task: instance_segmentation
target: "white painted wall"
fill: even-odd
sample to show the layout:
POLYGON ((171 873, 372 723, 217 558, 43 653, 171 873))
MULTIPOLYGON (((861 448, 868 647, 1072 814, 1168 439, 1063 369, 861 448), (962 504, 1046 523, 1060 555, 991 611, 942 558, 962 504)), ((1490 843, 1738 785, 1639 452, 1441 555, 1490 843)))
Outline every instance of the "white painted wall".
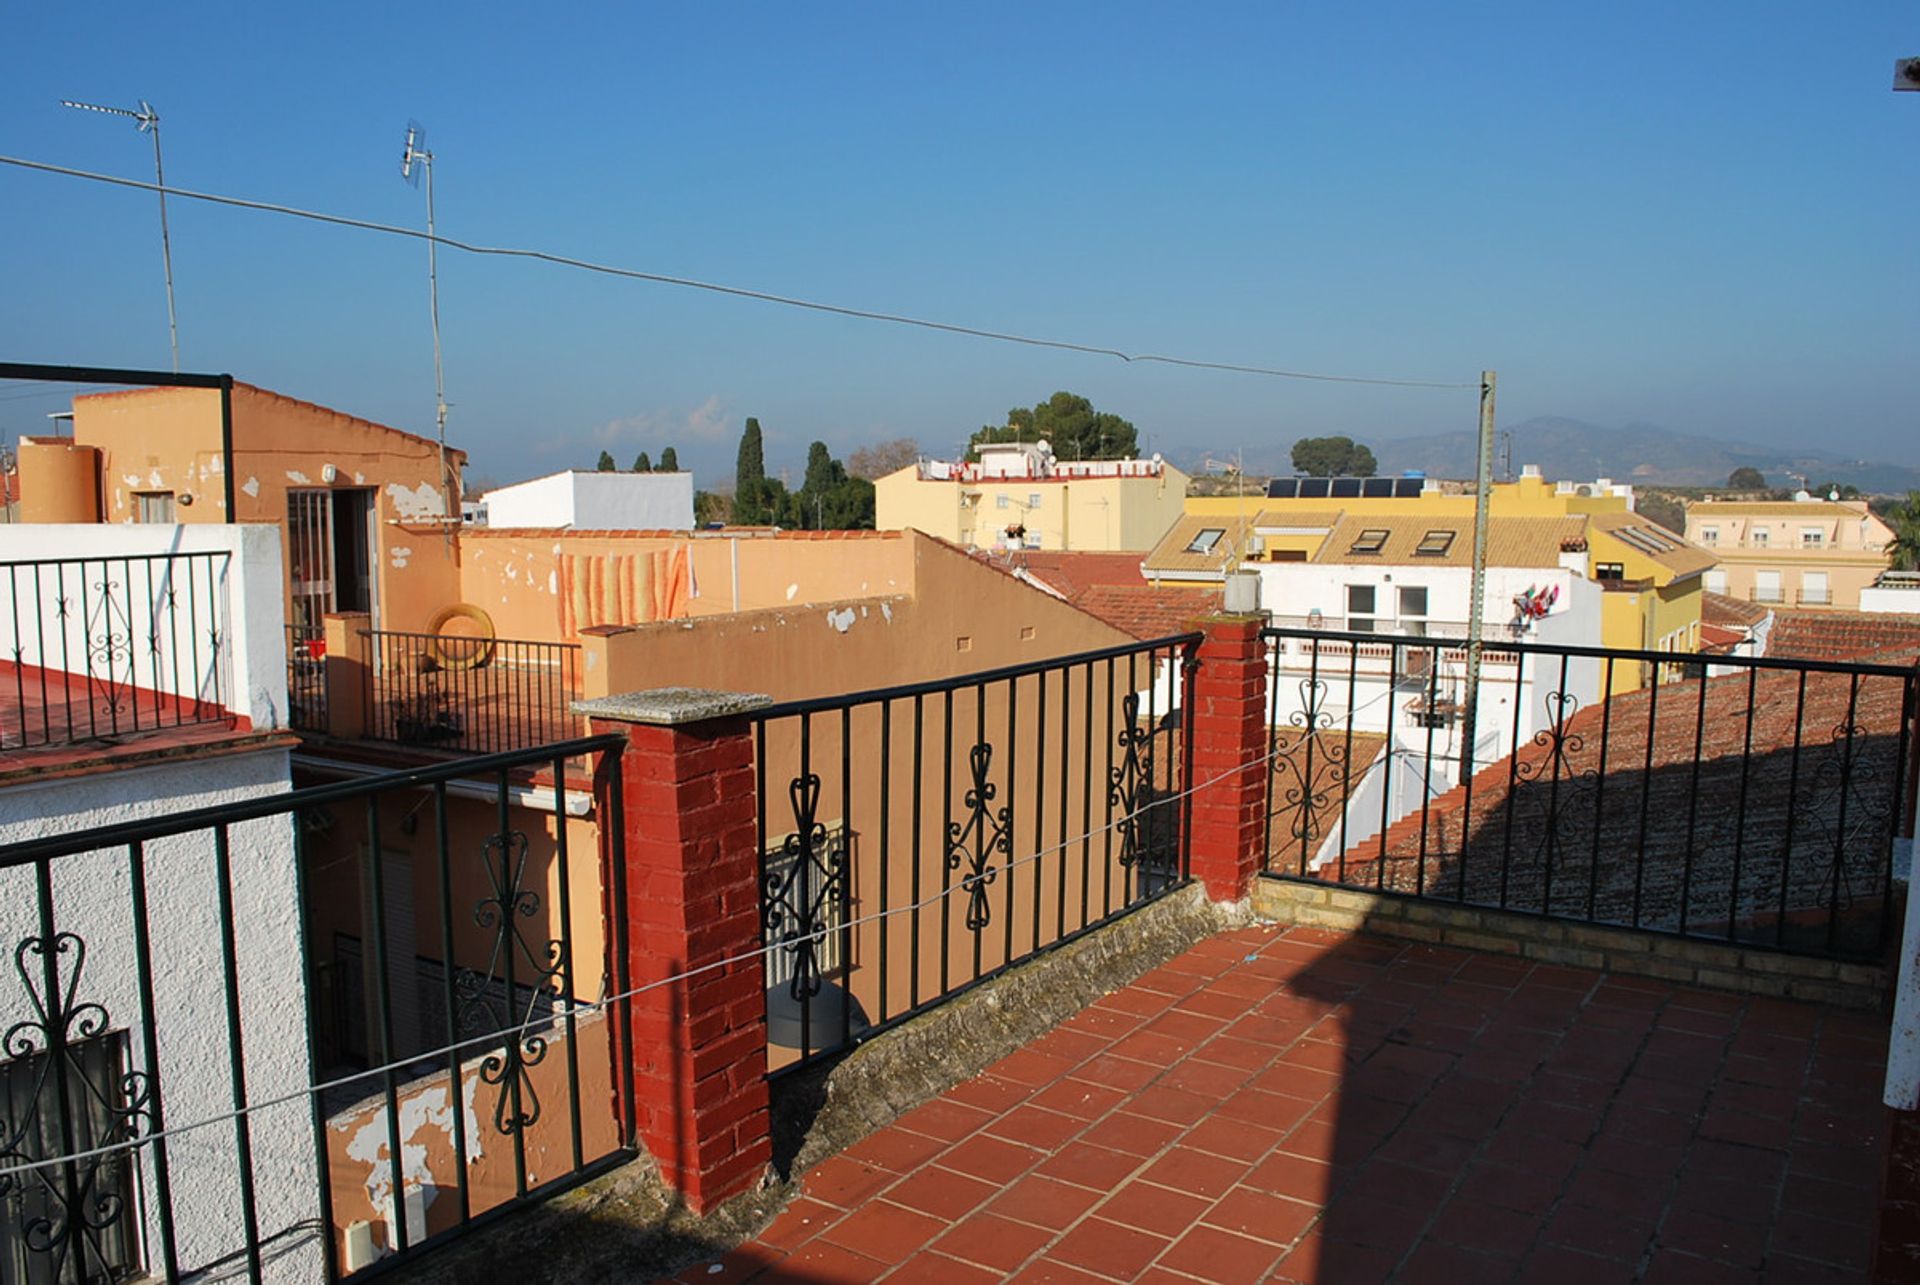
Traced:
POLYGON ((1896 587, 1867 587, 1860 590, 1860 608, 1861 612, 1904 614, 1920 614, 1920 588, 1896 587))
MULTIPOLYGON (((212 838, 203 832, 150 842, 145 849, 158 1049, 147 1048, 142 1033, 128 851, 122 847, 53 859, 51 879, 55 931, 76 933, 85 943, 84 961, 72 952, 61 958, 63 980, 79 968, 74 1002, 102 1005, 108 1030, 128 1030, 130 1069, 159 1072, 168 1128, 175 1129, 231 1110, 228 1027, 212 838)), ((281 816, 235 825, 231 831, 236 947, 247 1096, 256 1101, 302 1089, 307 1081, 307 1028, 292 817, 281 816)), ((287 751, 276 749, 215 756, 0 789, 0 845, 260 797, 289 788, 287 751)), ((285 1233, 268 1249, 270 1279, 311 1281, 322 1275, 317 1228, 299 1225, 318 1216, 313 1135, 308 1105, 303 1097, 250 1117, 261 1234, 285 1233)), ((226 1121, 167 1139, 180 1265, 195 1269, 243 1248, 235 1127, 226 1121)), ((34 868, 0 869, 0 945, 10 957, 22 941, 40 936, 34 868)), ((0 1028, 33 1018, 33 1001, 13 967, 0 974, 0 1028)), ((157 1196, 151 1148, 138 1151, 151 1269, 159 1269, 157 1196)), ((217 1274, 245 1275, 244 1259, 217 1274)))
POLYGON ((578 530, 691 530, 694 525, 692 473, 685 472, 637 474, 616 472, 572 471, 492 490, 484 498, 489 526, 500 528, 570 528, 578 530))
MULTIPOLYGON (((286 723, 286 666, 280 530, 276 525, 27 524, 0 526, 0 643, 10 660, 14 638, 19 638, 21 663, 86 674, 89 647, 109 626, 96 609, 92 623, 81 614, 82 588, 90 608, 101 603, 100 583, 109 582, 117 616, 111 628, 124 634, 130 616, 138 658, 135 686, 209 700, 217 683, 229 712, 249 719, 255 729, 277 729, 286 723), (145 563, 113 563, 116 558, 165 553, 213 553, 214 593, 210 596, 203 576, 206 560, 194 559, 194 588, 175 582, 171 614, 164 607, 170 587, 161 566, 150 583, 145 563), (4 564, 56 560, 35 575, 31 568, 8 569, 4 564), (162 656, 156 671, 149 648, 157 626, 162 656), (217 659, 207 641, 216 628, 224 644, 217 659), (59 602, 64 595, 70 606, 63 622, 59 602)), ((183 581, 189 561, 174 562, 183 581)))

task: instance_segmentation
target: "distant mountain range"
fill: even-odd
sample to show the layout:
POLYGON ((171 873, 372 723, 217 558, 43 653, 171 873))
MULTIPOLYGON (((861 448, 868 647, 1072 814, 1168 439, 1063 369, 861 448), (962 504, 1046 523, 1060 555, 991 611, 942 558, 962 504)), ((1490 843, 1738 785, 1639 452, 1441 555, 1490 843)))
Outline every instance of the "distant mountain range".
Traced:
MULTIPOLYGON (((1920 468, 1824 453, 1713 439, 1640 422, 1613 428, 1569 418, 1548 416, 1530 419, 1501 429, 1512 434, 1511 463, 1516 475, 1524 464, 1537 464, 1550 480, 1589 480, 1602 476, 1638 485, 1723 486, 1734 469, 1745 466, 1756 468, 1775 486, 1797 486, 1794 475, 1804 476, 1810 486, 1830 481, 1855 486, 1868 493, 1899 493, 1920 488, 1920 468)), ((1415 438, 1371 441, 1382 475, 1418 469, 1438 478, 1470 478, 1476 469, 1476 437, 1470 430, 1415 438)), ((1247 451, 1244 465, 1248 474, 1291 475, 1290 445, 1247 451)), ((1496 443, 1496 476, 1504 462, 1504 443, 1496 443)))

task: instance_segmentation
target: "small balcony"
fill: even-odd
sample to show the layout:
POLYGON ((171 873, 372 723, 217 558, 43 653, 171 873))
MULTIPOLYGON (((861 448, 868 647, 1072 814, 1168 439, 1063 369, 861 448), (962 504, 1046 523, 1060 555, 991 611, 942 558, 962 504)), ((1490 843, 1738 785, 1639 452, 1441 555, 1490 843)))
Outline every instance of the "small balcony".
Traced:
POLYGON ((1797 595, 1797 603, 1802 606, 1831 606, 1833 602, 1832 591, 1828 589, 1801 589, 1797 595))

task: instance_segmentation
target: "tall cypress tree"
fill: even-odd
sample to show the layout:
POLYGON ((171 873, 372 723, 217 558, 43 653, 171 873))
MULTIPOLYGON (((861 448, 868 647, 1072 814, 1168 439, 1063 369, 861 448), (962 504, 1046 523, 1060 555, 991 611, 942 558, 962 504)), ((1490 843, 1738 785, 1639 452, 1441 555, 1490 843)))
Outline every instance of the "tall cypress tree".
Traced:
POLYGON ((764 480, 763 435, 757 418, 749 417, 746 422, 737 457, 736 476, 736 492, 742 492, 764 480))
POLYGON ((632 469, 633 473, 649 473, 654 470, 648 452, 642 451, 637 455, 632 469))
POLYGON ((676 472, 680 471, 675 447, 669 446, 663 449, 656 471, 663 472, 676 472))

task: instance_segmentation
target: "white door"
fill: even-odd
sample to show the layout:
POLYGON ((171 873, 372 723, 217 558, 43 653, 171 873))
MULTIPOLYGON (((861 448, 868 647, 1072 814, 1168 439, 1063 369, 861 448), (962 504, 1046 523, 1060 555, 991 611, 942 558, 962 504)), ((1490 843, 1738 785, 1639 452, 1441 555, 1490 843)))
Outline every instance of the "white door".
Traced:
POLYGON ((1763 603, 1778 603, 1782 601, 1782 582, 1780 570, 1758 570, 1756 574, 1754 593, 1754 600, 1763 603))
POLYGON ((1801 574, 1801 602, 1808 605, 1827 605, 1832 602, 1827 573, 1823 571, 1808 571, 1801 574))

